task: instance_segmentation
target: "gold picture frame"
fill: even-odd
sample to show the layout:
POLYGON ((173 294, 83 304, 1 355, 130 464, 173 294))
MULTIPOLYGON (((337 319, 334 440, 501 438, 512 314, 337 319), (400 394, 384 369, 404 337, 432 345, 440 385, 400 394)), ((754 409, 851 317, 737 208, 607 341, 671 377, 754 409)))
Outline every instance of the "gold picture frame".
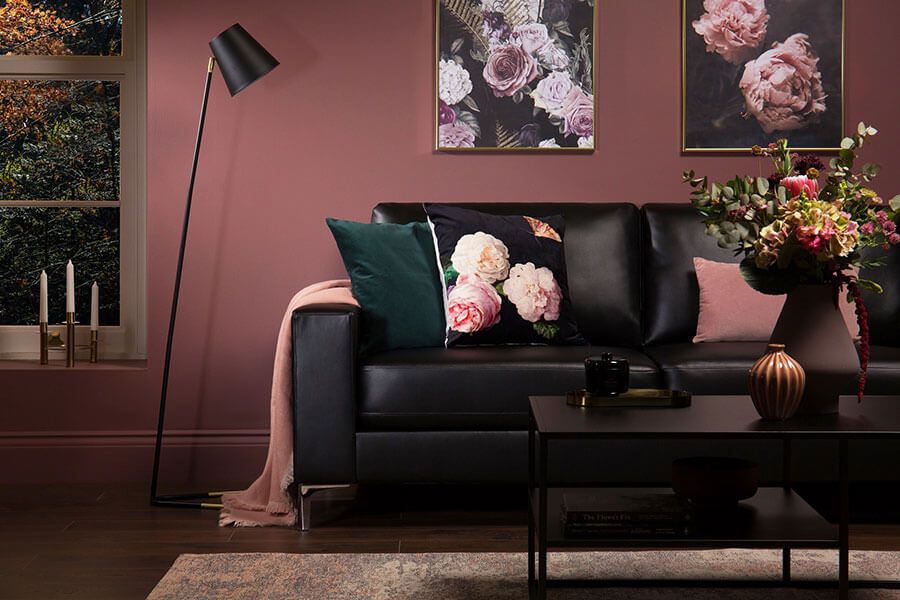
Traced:
MULTIPOLYGON (((688 75, 687 71, 688 51, 688 2, 702 2, 702 0, 682 0, 681 5, 681 150, 682 154, 735 154, 748 153, 751 149, 751 145, 735 147, 710 146, 696 147, 688 147, 688 75)), ((840 91, 839 124, 839 132, 835 132, 834 145, 807 145, 794 148, 800 152, 835 153, 840 150, 839 145, 846 127, 846 80, 845 76, 846 56, 846 0, 832 0, 838 3, 840 10, 840 39, 839 58, 840 64, 838 69, 840 80, 838 87, 840 91)), ((791 132, 774 132, 769 140, 761 145, 782 137, 791 138, 791 132)), ((765 51, 768 47, 762 47, 760 51, 765 51)), ((769 47, 772 40, 767 40, 769 47)), ((799 13, 804 12, 796 7, 799 13)))
MULTIPOLYGON (((439 63, 441 56, 441 4, 447 0, 434 0, 433 8, 434 12, 433 24, 434 52, 432 59, 434 81, 432 102, 433 122, 433 152, 458 154, 473 153, 498 153, 593 154, 597 147, 597 131, 598 109, 596 93, 597 87, 597 47, 599 16, 596 4, 599 0, 578 0, 589 5, 593 12, 591 19, 591 73, 593 100, 594 143, 591 147, 526 147, 514 145, 506 146, 444 147, 440 146, 440 101, 440 88, 439 63)), ((538 15, 542 14, 544 0, 539 0, 538 15)), ((513 4, 516 0, 504 0, 513 4)))

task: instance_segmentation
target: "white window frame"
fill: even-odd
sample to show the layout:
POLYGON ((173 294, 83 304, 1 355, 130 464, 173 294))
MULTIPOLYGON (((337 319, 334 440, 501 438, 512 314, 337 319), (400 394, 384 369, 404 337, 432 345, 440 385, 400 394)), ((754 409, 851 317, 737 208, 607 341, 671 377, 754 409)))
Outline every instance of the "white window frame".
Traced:
MULTIPOLYGON (((122 0, 123 20, 121 56, 0 56, 0 79, 95 80, 117 81, 120 85, 120 192, 118 204, 108 201, 86 202, 73 201, 45 203, 54 207, 120 207, 120 321, 118 326, 100 327, 100 356, 105 359, 145 359, 147 346, 146 319, 146 142, 147 138, 146 31, 146 0, 122 0)), ((37 359, 39 355, 37 326, 0 326, 0 359, 37 359)), ((87 344, 89 340, 88 327, 78 327, 76 344, 87 344)), ((33 201, 0 201, 0 206, 35 206, 33 201)), ((50 330, 63 332, 64 328, 51 323, 50 330)), ((50 298, 50 302, 63 302, 64 298, 50 298)))

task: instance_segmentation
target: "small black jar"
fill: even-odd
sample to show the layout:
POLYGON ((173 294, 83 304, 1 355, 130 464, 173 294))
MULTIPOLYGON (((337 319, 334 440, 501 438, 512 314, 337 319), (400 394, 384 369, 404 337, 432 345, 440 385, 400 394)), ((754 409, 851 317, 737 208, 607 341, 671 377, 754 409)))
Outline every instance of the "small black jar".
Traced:
POLYGON ((605 396, 615 396, 627 392, 629 388, 629 364, 626 359, 615 358, 609 353, 604 353, 597 357, 590 357, 585 360, 586 390, 592 395, 605 396))

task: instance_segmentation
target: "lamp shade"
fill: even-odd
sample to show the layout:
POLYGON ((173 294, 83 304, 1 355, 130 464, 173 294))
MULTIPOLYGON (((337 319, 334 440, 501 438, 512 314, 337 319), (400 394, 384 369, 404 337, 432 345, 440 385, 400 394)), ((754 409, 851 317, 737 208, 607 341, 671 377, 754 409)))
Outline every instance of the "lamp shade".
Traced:
POLYGON ((232 96, 238 93, 261 77, 268 73, 280 63, 239 24, 235 24, 214 38, 210 43, 210 47, 219 66, 226 84, 232 96))

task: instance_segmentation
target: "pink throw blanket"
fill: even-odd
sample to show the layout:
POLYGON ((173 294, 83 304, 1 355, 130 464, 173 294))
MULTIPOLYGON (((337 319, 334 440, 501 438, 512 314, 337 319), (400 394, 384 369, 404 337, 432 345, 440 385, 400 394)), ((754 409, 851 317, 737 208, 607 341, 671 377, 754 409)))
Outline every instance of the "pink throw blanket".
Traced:
POLYGON ((293 483, 293 419, 292 386, 292 314, 296 309, 306 306, 322 304, 347 304, 359 306, 351 293, 349 280, 332 280, 311 285, 298 292, 290 302, 282 321, 277 340, 271 396, 270 437, 267 459, 262 473, 250 487, 244 491, 225 495, 219 521, 220 526, 294 526, 297 520, 297 511, 288 489, 293 483))

